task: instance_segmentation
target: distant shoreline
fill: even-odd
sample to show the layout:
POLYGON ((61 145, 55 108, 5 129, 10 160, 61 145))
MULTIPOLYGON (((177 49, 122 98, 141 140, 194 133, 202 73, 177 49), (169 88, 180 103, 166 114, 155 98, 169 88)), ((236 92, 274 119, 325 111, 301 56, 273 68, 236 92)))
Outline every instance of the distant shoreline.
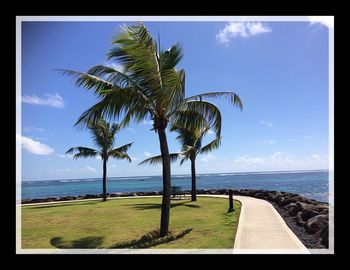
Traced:
MULTIPOLYGON (((329 202, 329 188, 331 185, 328 171, 295 171, 279 173, 268 172, 260 173, 253 172, 249 173, 233 173, 203 174, 197 175, 197 189, 257 189, 276 190, 295 193, 321 201, 329 202)), ((72 179, 24 182, 17 187, 22 192, 18 193, 17 199, 32 199, 52 197, 76 196, 90 194, 97 194, 102 193, 102 183, 101 178, 97 178, 89 179, 83 178, 81 179, 72 179)), ((107 183, 107 192, 111 193, 116 192, 127 192, 125 193, 158 191, 162 190, 162 176, 150 177, 138 177, 126 177, 108 178, 107 183)), ((172 185, 180 186, 184 190, 191 190, 191 175, 172 175, 172 185)))
MULTIPOLYGON (((279 174, 298 173, 325 172, 329 172, 329 169, 312 169, 308 170, 294 170, 272 171, 256 171, 230 172, 208 173, 197 174, 197 176, 222 175, 229 175, 258 174, 279 174)), ((103 177, 95 177, 87 178, 83 177, 85 178, 70 178, 52 179, 48 179, 26 180, 22 180, 22 183, 34 182, 47 181, 52 181, 73 180, 80 180, 84 179, 89 180, 95 179, 98 180, 102 178, 103 177)), ((138 175, 134 176, 110 176, 106 178, 110 179, 115 178, 120 178, 120 179, 124 178, 126 179, 128 178, 133 179, 151 177, 162 177, 162 175, 138 175)), ((190 174, 173 174, 172 177, 181 176, 189 177, 192 175, 190 174)))

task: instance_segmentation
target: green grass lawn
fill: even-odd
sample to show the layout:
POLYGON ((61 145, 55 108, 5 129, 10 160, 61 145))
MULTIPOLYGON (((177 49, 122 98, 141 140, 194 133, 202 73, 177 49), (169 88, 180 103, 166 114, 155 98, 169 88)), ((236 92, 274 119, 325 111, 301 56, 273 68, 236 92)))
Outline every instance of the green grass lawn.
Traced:
POLYGON ((89 201, 69 203, 28 206, 22 206, 22 248, 148 248, 233 248, 240 210, 240 203, 235 200, 235 211, 227 214, 228 204, 228 199, 203 197, 197 197, 197 202, 192 202, 188 199, 172 200, 170 216, 170 235, 161 239, 156 237, 160 222, 160 210, 161 198, 145 198, 109 200, 105 202, 97 201, 89 201))

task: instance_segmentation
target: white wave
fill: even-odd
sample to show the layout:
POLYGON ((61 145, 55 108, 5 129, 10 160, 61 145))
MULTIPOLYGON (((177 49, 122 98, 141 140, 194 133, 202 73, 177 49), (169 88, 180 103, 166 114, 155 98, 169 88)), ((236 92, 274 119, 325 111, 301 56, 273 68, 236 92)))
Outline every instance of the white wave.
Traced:
POLYGON ((70 182, 72 180, 61 180, 58 182, 70 182))
POLYGON ((259 174, 263 175, 270 174, 290 174, 307 173, 323 172, 327 172, 329 170, 299 170, 295 171, 291 170, 292 171, 272 171, 258 172, 254 172, 238 173, 235 175, 254 175, 259 174))
POLYGON ((71 182, 80 182, 82 180, 71 180, 71 182))
POLYGON ((119 178, 115 178, 109 179, 113 181, 118 180, 131 180, 136 179, 134 180, 141 179, 149 179, 152 177, 119 177, 121 178, 117 177, 119 178))

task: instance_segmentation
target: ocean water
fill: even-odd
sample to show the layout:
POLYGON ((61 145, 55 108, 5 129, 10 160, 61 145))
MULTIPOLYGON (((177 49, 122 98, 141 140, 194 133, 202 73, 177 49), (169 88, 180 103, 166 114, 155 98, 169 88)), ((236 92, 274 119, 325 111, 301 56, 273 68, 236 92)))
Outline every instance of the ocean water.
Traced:
MULTIPOLYGON (((197 189, 219 189, 223 188, 244 189, 260 189, 284 191, 298 194, 324 202, 328 202, 329 190, 329 173, 325 170, 318 171, 296 171, 274 172, 257 172, 235 173, 207 174, 197 174, 197 189)), ((89 194, 98 194, 102 193, 102 182, 101 178, 91 178, 89 179, 70 179, 39 181, 23 181, 21 189, 23 199, 68 196, 75 196, 89 194)), ((148 191, 162 191, 162 180, 161 176, 141 176, 139 177, 109 177, 107 180, 107 192, 125 192, 148 191)), ((181 187, 190 190, 191 184, 191 175, 172 175, 172 185, 181 187)))

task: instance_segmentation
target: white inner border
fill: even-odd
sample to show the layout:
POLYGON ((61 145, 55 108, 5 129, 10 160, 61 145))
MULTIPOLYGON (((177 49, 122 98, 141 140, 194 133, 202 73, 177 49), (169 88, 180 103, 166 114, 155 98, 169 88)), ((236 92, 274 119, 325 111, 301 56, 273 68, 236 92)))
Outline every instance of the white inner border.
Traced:
MULTIPOLYGON (((47 21, 55 22, 73 21, 71 22, 108 21, 122 22, 131 21, 170 21, 174 22, 179 21, 220 21, 224 22, 235 21, 255 21, 278 22, 282 21, 287 22, 310 22, 309 16, 17 16, 16 19, 16 136, 21 133, 21 95, 22 91, 21 86, 21 37, 22 33, 21 22, 38 21, 44 22, 47 21)), ((22 249, 21 244, 21 199, 17 199, 21 197, 21 142, 16 140, 16 205, 16 224, 16 254, 117 254, 182 254, 186 253, 201 254, 282 254, 301 253, 297 250, 254 249, 244 250, 222 249, 142 249, 137 250, 119 249, 69 249, 65 250, 53 249, 22 249)), ((329 37, 329 53, 328 57, 329 65, 329 202, 330 208, 329 216, 330 220, 329 233, 329 249, 310 249, 309 251, 314 254, 334 254, 334 26, 328 28, 329 37)), ((326 16, 330 19, 334 20, 334 16, 326 16)))

